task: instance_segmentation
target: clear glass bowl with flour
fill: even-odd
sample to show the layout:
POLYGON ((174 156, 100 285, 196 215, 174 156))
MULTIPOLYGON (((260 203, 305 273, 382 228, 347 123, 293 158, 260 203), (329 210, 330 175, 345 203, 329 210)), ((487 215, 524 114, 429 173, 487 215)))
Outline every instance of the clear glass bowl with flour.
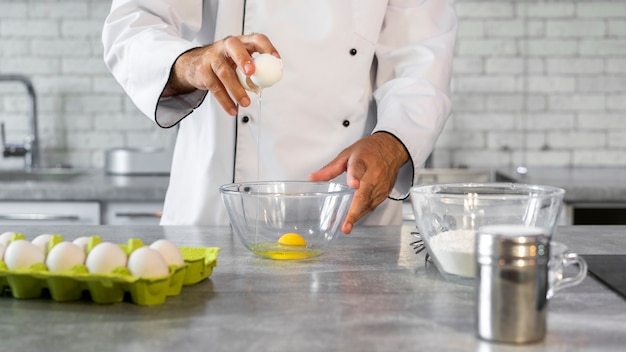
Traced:
POLYGON ((543 227, 550 236, 554 234, 561 211, 565 191, 561 188, 549 186, 511 183, 459 183, 457 184, 443 184, 419 185, 411 188, 410 197, 416 225, 430 255, 440 273, 449 281, 465 284, 473 284, 475 273, 475 233, 481 226, 509 224, 543 227))

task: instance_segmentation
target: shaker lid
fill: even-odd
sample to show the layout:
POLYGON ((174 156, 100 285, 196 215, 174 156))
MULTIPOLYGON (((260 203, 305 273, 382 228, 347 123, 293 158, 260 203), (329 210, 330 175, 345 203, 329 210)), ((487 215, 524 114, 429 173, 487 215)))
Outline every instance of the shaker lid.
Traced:
POLYGON ((477 231, 476 246, 477 257, 483 257, 498 258, 507 260, 524 259, 530 259, 547 260, 549 247, 549 235, 544 228, 522 225, 488 225, 482 227, 477 231))

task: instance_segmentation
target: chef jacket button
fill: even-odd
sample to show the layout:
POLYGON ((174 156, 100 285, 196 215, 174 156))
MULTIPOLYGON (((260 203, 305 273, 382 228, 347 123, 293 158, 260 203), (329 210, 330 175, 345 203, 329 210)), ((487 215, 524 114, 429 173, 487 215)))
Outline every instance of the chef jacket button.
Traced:
POLYGON ((357 54, 357 50, 355 48, 351 48, 353 49, 350 49, 350 55, 355 56, 357 54))
POLYGON ((346 120, 344 120, 342 124, 343 124, 344 127, 348 127, 350 125, 350 121, 346 120))
POLYGON ((249 117, 247 116, 243 116, 242 118, 242 122, 244 123, 248 123, 249 121, 249 117))

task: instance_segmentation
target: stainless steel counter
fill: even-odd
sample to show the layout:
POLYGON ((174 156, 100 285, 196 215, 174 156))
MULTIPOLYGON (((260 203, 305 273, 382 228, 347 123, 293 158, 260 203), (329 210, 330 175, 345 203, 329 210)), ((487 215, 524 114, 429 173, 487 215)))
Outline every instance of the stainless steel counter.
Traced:
MULTIPOLYGON (((512 181, 525 183, 546 184, 565 188, 567 192, 565 198, 567 203, 594 202, 626 203, 626 168, 543 168, 531 168, 526 176, 518 175, 513 168, 483 169, 458 169, 424 170, 424 175, 419 176, 422 182, 463 182, 512 181)), ((73 178, 62 181, 42 181, 13 179, 0 181, 0 199, 7 200, 81 200, 120 201, 163 201, 170 177, 164 176, 115 176, 105 174, 103 170, 93 170, 73 178)))
POLYGON ((552 167, 531 167, 526 175, 518 175, 513 168, 496 169, 499 173, 510 177, 521 183, 540 184, 550 185, 560 187, 566 189, 565 201, 570 204, 579 203, 626 203, 626 168, 622 167, 578 167, 574 168, 552 167))
MULTIPOLYGON (((19 300, 4 296, 0 298, 0 351, 170 351, 174 350, 187 351, 399 351, 412 350, 437 351, 619 351, 626 346, 626 301, 589 276, 580 285, 557 294, 549 303, 548 334, 544 342, 520 347, 492 344, 478 340, 474 335, 473 288, 446 282, 432 265, 425 265, 424 254, 415 255, 410 247, 412 227, 357 227, 350 236, 341 236, 332 250, 317 259, 304 262, 282 262, 257 258, 245 250, 228 228, 194 227, 161 227, 50 226, 44 227, 0 228, 0 231, 23 231, 29 239, 41 233, 59 233, 70 239, 88 234, 97 234, 108 240, 121 243, 132 237, 140 237, 147 243, 159 238, 168 238, 180 245, 221 247, 217 266, 210 279, 194 286, 184 288, 180 296, 168 298, 164 305, 149 307, 136 306, 127 302, 101 306, 87 301, 56 303, 48 299, 19 300)), ((587 254, 610 253, 626 253, 626 227, 561 227, 555 237, 576 251, 587 254)))
POLYGON ((107 175, 101 170, 91 170, 65 180, 57 180, 53 177, 49 180, 42 180, 14 179, 9 182, 5 181, 0 182, 0 199, 7 200, 40 201, 71 200, 122 201, 163 201, 169 181, 169 176, 123 176, 107 175))

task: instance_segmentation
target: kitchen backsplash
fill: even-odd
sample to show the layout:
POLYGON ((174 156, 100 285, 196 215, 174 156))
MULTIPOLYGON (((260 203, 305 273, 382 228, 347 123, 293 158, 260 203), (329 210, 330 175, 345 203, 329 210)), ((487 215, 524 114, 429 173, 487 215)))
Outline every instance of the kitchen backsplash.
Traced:
MULTIPOLYGON (((433 160, 436 167, 466 166, 475 167, 530 166, 626 166, 626 1, 516 0, 457 0, 456 7, 459 18, 459 32, 452 84, 454 111, 436 147, 433 160)), ((67 164, 77 167, 103 168, 105 149, 123 146, 154 146, 171 148, 174 131, 161 129, 136 109, 107 70, 102 59, 101 29, 111 1, 97 0, 0 0, 0 73, 22 73, 32 78, 38 95, 39 125, 43 160, 47 165, 67 164)), ((23 87, 16 83, 1 82, 0 87, 0 120, 5 123, 7 141, 20 142, 28 131, 28 99, 23 87)), ((0 159, 0 168, 22 167, 22 159, 0 159)))

